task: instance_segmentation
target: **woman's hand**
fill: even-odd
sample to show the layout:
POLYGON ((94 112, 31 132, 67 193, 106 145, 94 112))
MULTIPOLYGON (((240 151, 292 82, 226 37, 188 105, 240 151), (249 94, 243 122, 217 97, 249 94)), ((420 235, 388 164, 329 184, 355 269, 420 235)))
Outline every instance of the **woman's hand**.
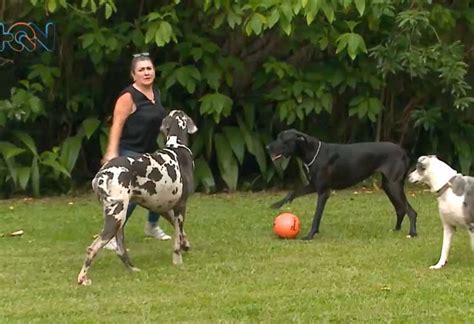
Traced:
POLYGON ((118 156, 118 154, 116 153, 111 153, 107 152, 103 157, 101 161, 101 165, 103 165, 114 158, 118 156))

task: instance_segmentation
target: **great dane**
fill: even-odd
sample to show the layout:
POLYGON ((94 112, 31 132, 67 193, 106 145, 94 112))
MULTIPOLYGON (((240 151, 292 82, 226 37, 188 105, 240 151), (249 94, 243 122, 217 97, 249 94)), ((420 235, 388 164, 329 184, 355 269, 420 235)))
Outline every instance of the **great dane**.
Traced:
POLYGON ((441 255, 439 261, 434 265, 429 269, 439 269, 446 265, 453 235, 457 227, 465 228, 469 231, 471 243, 471 247, 474 251, 474 178, 460 174, 444 162, 440 160, 434 155, 419 157, 415 170, 409 174, 408 178, 410 182, 421 182, 428 185, 432 192, 436 192, 439 212, 443 227, 443 239, 441 255))
POLYGON ((300 196, 316 192, 318 196, 316 209, 310 231, 303 239, 310 240, 318 233, 324 208, 332 189, 343 189, 356 184, 377 172, 382 173, 382 187, 395 209, 397 217, 395 230, 400 230, 404 215, 408 214, 410 222, 409 238, 417 235, 416 228, 416 220, 417 214, 407 200, 404 191, 404 180, 408 172, 409 160, 405 151, 398 145, 387 142, 373 142, 346 144, 325 143, 313 137, 293 129, 289 129, 280 133, 275 141, 271 142, 267 147, 273 161, 283 157, 295 156, 301 158, 308 173, 309 183, 289 192, 286 197, 272 205, 273 208, 279 208, 284 204, 300 196))
POLYGON ((161 213, 174 227, 173 264, 182 264, 182 250, 187 251, 190 246, 183 229, 185 217, 187 200, 193 189, 193 158, 192 153, 188 147, 188 135, 196 132, 197 128, 191 118, 182 111, 178 110, 173 110, 164 118, 160 130, 166 137, 166 147, 151 154, 144 154, 138 158, 120 157, 113 159, 104 165, 92 181, 92 187, 103 207, 104 221, 103 230, 87 249, 86 258, 77 279, 78 284, 88 285, 92 282, 87 276, 88 269, 99 250, 111 239, 116 236, 118 249, 117 254, 129 271, 140 271, 130 262, 124 240, 124 226, 126 222, 126 213, 129 202, 135 202, 147 209, 161 213))

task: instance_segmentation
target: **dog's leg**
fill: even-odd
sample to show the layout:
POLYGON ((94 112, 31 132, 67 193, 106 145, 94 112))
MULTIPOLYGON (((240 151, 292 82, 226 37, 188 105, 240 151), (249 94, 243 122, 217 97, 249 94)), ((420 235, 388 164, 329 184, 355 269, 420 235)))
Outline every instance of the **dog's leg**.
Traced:
POLYGON ((180 239, 181 249, 184 251, 188 251, 190 248, 190 243, 187 238, 186 234, 184 230, 184 224, 186 216, 186 207, 184 206, 181 211, 182 219, 183 220, 179 222, 180 228, 181 241, 180 239))
POLYGON ((122 224, 116 235, 117 245, 118 250, 116 252, 118 256, 124 264, 129 271, 136 272, 140 271, 140 269, 135 267, 131 262, 126 249, 125 243, 124 226, 126 224, 122 224))
POLYGON ((175 231, 173 249, 173 263, 174 265, 178 265, 182 264, 181 243, 182 236, 181 233, 180 223, 181 223, 183 219, 182 217, 183 217, 181 213, 176 211, 171 211, 167 213, 170 215, 174 215, 172 216, 174 223, 174 227, 175 231))
MULTIPOLYGON (((87 249, 86 257, 81 270, 78 276, 77 283, 83 285, 91 285, 91 280, 87 278, 87 272, 91 265, 93 260, 100 249, 106 244, 115 236, 120 225, 120 220, 109 214, 105 214, 105 222, 103 230, 87 249)), ((125 211, 123 214, 123 220, 125 220, 125 211)))
POLYGON ((470 238, 471 248, 474 252, 474 229, 470 229, 469 232, 470 238))
POLYGON ((166 212, 160 215, 163 217, 169 222, 171 226, 174 226, 174 215, 173 211, 169 212, 166 212))
POLYGON ((382 187, 387 196, 395 209, 397 217, 397 219, 396 224, 394 230, 398 232, 401 228, 401 227, 404 217, 406 213, 406 206, 404 205, 396 192, 395 187, 392 183, 388 181, 386 177, 382 174, 382 187))
POLYGON ((191 245, 188 239, 187 238, 186 234, 183 228, 182 232, 183 238, 181 242, 181 246, 182 250, 186 252, 190 250, 191 245))
POLYGON ((281 200, 276 202, 271 205, 271 208, 276 209, 280 208, 286 203, 291 202, 296 198, 316 191, 315 187, 311 183, 303 187, 300 187, 293 191, 291 191, 281 200))
MULTIPOLYGON (((174 235, 173 252, 173 264, 177 265, 182 264, 182 257, 181 252, 184 248, 185 244, 183 240, 184 232, 183 227, 184 219, 184 215, 180 211, 170 210, 162 215, 173 225, 175 231, 174 235)), ((189 242, 186 241, 187 245, 187 249, 189 249, 189 242)))
POLYGON ((323 212, 327 201, 330 195, 330 190, 327 190, 320 193, 318 193, 318 196, 316 210, 313 220, 311 229, 309 233, 302 239, 304 240, 311 240, 317 232, 318 234, 319 232, 319 228, 323 212))
POLYGON ((401 227, 405 214, 408 214, 410 221, 410 228, 409 233, 407 237, 414 237, 417 235, 416 228, 416 220, 417 214, 408 202, 403 188, 403 182, 394 182, 390 181, 382 174, 382 187, 395 209, 397 217, 396 225, 394 231, 400 231, 401 227))
MULTIPOLYGON (((417 236, 416 222, 417 220, 417 213, 413 208, 408 201, 406 201, 407 205, 407 212, 410 222, 410 229, 409 233, 407 237, 413 237, 417 236)), ((405 201, 406 199, 405 195, 404 193, 405 201)))
POLYGON ((455 231, 455 227, 451 225, 447 224, 443 224, 443 239, 441 255, 439 260, 437 264, 430 266, 430 269, 440 269, 447 263, 452 237, 455 231))

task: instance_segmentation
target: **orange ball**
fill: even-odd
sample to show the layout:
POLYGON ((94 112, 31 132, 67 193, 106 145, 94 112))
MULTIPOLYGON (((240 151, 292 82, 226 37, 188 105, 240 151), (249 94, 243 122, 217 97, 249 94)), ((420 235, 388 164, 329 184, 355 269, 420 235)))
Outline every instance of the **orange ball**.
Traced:
POLYGON ((277 216, 274 220, 273 227, 274 233, 278 236, 282 238, 291 239, 295 238, 298 234, 300 230, 300 222, 299 218, 295 215, 289 212, 285 212, 277 216))

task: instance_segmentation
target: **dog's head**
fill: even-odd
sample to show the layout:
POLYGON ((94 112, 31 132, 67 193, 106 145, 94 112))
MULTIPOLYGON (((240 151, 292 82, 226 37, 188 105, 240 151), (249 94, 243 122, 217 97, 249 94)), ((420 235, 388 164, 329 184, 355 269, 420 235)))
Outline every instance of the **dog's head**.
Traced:
POLYGON ((453 169, 448 165, 444 162, 440 160, 434 155, 427 156, 420 156, 417 161, 416 169, 408 175, 408 180, 413 183, 420 182, 426 184, 430 187, 433 192, 439 190, 453 177, 457 174, 457 171, 453 169))
POLYGON ((187 114, 180 110, 172 110, 163 120, 160 130, 165 136, 167 141, 174 136, 181 144, 188 145, 188 134, 194 134, 198 129, 193 121, 187 114))
POLYGON ((296 154, 302 143, 305 143, 307 140, 305 134, 298 131, 294 129, 290 129, 281 132, 278 134, 277 139, 268 144, 266 148, 269 152, 273 161, 277 160, 283 157, 287 158, 296 154))

